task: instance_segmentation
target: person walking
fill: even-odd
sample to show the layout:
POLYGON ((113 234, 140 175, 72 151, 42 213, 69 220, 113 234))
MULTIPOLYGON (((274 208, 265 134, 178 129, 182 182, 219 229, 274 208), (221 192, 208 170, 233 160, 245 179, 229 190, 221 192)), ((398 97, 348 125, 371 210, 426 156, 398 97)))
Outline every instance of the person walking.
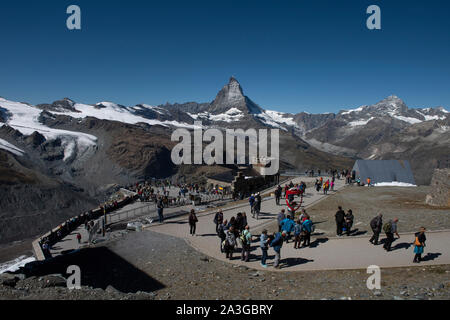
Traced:
POLYGON ((278 232, 281 232, 282 230, 282 223, 283 221, 286 217, 285 213, 285 209, 282 209, 278 214, 277 218, 278 224, 278 232))
POLYGON ((281 186, 279 184, 275 191, 275 195, 276 205, 280 205, 280 200, 282 192, 281 186))
POLYGON ((371 220, 370 225, 371 228, 373 232, 373 234, 370 240, 369 240, 372 244, 377 245, 378 245, 379 236, 381 232, 383 224, 382 217, 383 216, 382 213, 378 213, 378 215, 371 220))
POLYGON ((274 268, 278 269, 280 268, 279 264, 281 259, 281 250, 283 243, 285 236, 286 238, 286 234, 284 231, 281 233, 279 232, 275 233, 274 238, 269 245, 274 249, 275 253, 274 268))
POLYGON ((215 215, 214 220, 213 220, 216 225, 216 233, 218 233, 219 227, 222 224, 223 220, 223 214, 222 209, 219 209, 217 213, 215 215))
POLYGON ((400 237, 397 230, 397 228, 398 218, 395 218, 384 225, 383 229, 386 235, 386 239, 384 244, 383 247, 387 252, 391 251, 391 246, 394 240, 394 233, 399 239, 400 237))
POLYGON ((351 209, 349 209, 347 213, 345 215, 345 219, 346 235, 349 236, 350 236, 352 226, 353 226, 354 217, 351 209))
POLYGON ((268 253, 268 245, 269 239, 267 233, 267 229, 264 229, 260 237, 260 246, 262 253, 261 261, 261 265, 262 267, 267 268, 266 259, 267 261, 268 253))
POLYGON ((425 244, 426 238, 425 233, 426 229, 423 227, 421 227, 419 233, 418 231, 415 235, 414 250, 415 255, 413 261, 413 263, 420 263, 422 260, 422 255, 424 251, 425 244))
POLYGON ((196 223, 198 222, 198 218, 197 217, 194 209, 191 209, 189 217, 190 232, 191 236, 194 236, 196 231, 196 223))
POLYGON ((345 212, 343 211, 341 205, 340 207, 339 205, 338 210, 335 215, 335 219, 337 228, 337 236, 341 236, 342 235, 342 231, 345 219, 345 212))

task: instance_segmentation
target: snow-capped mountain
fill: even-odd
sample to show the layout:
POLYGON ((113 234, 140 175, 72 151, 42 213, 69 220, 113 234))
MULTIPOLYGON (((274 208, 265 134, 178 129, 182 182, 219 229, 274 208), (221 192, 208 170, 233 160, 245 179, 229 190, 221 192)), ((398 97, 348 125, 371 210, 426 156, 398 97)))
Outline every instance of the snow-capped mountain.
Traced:
MULTIPOLYGON (((449 159, 450 135, 450 113, 442 107, 411 109, 398 97, 391 96, 375 104, 333 113, 311 114, 304 112, 292 114, 266 110, 247 97, 238 81, 233 76, 212 102, 203 103, 193 102, 155 106, 147 104, 128 106, 106 101, 90 104, 79 103, 67 98, 48 104, 33 105, 0 98, 0 185, 3 189, 0 214, 13 216, 18 212, 38 217, 27 219, 27 228, 20 228, 22 234, 0 232, 0 243, 5 239, 14 240, 29 236, 40 228, 46 228, 50 220, 52 224, 61 222, 53 213, 67 207, 66 217, 91 207, 100 200, 111 185, 128 183, 152 177, 167 177, 175 174, 190 179, 199 176, 203 169, 193 166, 175 167, 170 158, 171 151, 175 144, 170 138, 174 129, 180 127, 191 129, 195 128, 194 122, 201 120, 204 127, 227 128, 280 128, 281 168, 293 170, 340 168, 351 168, 355 158, 372 159, 409 159, 418 184, 428 183, 434 168, 449 159), (48 214, 48 219, 42 219, 36 212, 48 214)), ((211 169, 215 171, 225 169, 217 166, 211 169)))

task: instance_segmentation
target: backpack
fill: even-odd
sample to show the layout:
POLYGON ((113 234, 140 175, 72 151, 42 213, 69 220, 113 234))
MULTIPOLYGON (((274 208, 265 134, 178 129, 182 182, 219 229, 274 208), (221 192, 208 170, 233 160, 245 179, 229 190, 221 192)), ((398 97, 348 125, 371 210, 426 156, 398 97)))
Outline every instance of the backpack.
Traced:
POLYGON ((385 233, 391 233, 392 226, 390 222, 389 222, 385 224, 384 223, 383 229, 385 233))
POLYGON ((226 240, 228 245, 231 246, 235 246, 235 239, 232 239, 234 238, 230 235, 232 234, 228 235, 227 236, 226 240))
POLYGON ((422 245, 417 236, 416 235, 414 245, 417 246, 422 246, 422 245))
POLYGON ((247 239, 243 231, 240 236, 240 240, 241 240, 243 245, 247 245, 247 239))

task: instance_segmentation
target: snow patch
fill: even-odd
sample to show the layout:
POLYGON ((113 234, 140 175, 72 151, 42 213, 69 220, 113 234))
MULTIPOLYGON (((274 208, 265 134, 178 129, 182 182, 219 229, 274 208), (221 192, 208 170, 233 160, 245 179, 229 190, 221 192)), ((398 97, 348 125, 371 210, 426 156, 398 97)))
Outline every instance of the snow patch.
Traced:
POLYGON ((19 156, 23 156, 24 153, 26 153, 22 150, 11 144, 5 140, 1 139, 0 140, 0 149, 2 149, 12 153, 15 155, 19 156))
POLYGON ((356 112, 360 112, 364 110, 365 106, 361 106, 361 107, 355 109, 347 110, 341 113, 343 115, 350 114, 356 112))
POLYGON ((400 116, 396 115, 392 115, 393 117, 402 121, 407 122, 411 124, 414 124, 423 122, 424 121, 415 118, 400 116))
POLYGON ((369 122, 375 118, 373 117, 370 118, 366 120, 360 120, 349 122, 348 125, 352 127, 360 126, 364 126, 365 125, 369 122))
POLYGON ((32 257, 20 256, 20 257, 8 262, 4 263, 0 265, 0 274, 8 272, 14 272, 18 271, 21 267, 23 267, 28 263, 36 261, 36 258, 32 257))
POLYGON ((374 184, 375 187, 387 186, 404 187, 417 187, 417 185, 401 182, 394 181, 392 182, 383 182, 374 184))
MULTIPOLYGON (((55 140, 59 138, 65 146, 72 142, 76 143, 78 154, 81 155, 87 152, 92 147, 96 146, 97 137, 85 133, 65 130, 55 129, 46 126, 39 122, 39 117, 42 111, 36 107, 26 104, 4 100, 0 101, 0 106, 8 110, 13 115, 5 122, 10 126, 25 135, 31 135, 36 131, 43 135, 48 140, 55 140)), ((76 114, 72 112, 67 113, 60 113, 63 114, 76 114)), ((58 112, 53 112, 51 113, 58 114, 58 112)), ((96 108, 91 106, 92 110, 96 108)))

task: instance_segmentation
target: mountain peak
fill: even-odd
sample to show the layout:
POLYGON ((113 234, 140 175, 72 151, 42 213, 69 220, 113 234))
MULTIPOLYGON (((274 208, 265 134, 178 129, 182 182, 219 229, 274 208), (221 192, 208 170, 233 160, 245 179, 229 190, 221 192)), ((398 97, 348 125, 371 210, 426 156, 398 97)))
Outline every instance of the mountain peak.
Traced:
POLYGON ((209 110, 213 114, 220 114, 224 113, 228 111, 232 108, 236 108, 245 114, 258 114, 262 112, 262 109, 245 96, 242 88, 240 84, 236 78, 232 76, 229 81, 220 91, 217 95, 215 99, 211 104, 209 110))

